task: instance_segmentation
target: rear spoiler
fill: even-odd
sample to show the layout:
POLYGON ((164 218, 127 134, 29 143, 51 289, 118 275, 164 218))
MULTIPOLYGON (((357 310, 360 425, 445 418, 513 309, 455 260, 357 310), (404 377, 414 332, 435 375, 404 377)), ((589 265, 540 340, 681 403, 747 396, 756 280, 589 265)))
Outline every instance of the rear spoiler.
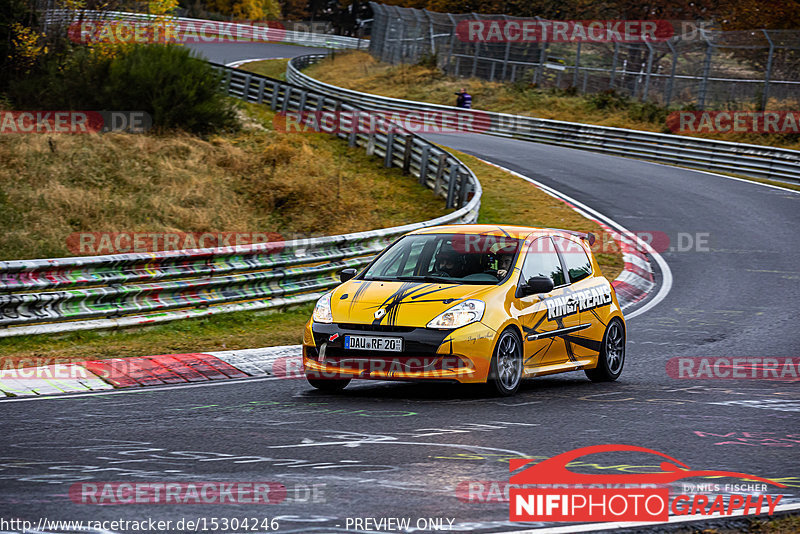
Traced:
POLYGON ((565 231, 568 233, 575 236, 585 240, 588 242, 589 246, 592 246, 596 240, 596 236, 592 233, 588 233, 573 231, 565 231))
POLYGON ((540 230, 545 230, 557 232, 562 232, 579 238, 587 241, 590 247, 595 243, 596 239, 595 234, 555 228, 543 228, 540 230))

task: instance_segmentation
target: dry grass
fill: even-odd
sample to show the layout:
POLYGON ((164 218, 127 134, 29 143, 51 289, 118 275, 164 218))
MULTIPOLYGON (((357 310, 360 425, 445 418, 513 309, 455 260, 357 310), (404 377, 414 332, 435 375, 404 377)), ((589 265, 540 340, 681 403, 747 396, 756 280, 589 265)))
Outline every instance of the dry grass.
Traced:
MULTIPOLYGON (((324 82, 355 90, 391 97, 423 101, 445 105, 455 105, 454 93, 462 87, 467 87, 473 98, 474 107, 479 109, 566 121, 659 132, 669 132, 662 118, 655 121, 636 117, 641 106, 634 105, 630 109, 600 108, 592 104, 591 96, 568 96, 565 92, 476 79, 464 79, 444 76, 439 70, 416 65, 391 65, 379 62, 366 52, 353 51, 336 55, 307 69, 306 73, 324 82)), ((738 133, 734 134, 703 134, 698 136, 730 141, 800 149, 800 140, 797 135, 774 135, 738 133)), ((769 109, 797 109, 799 102, 771 102, 769 109)), ((258 68, 258 64, 251 64, 245 68, 258 68)))
POLYGON ((393 226, 443 215, 447 211, 433 194, 396 170, 384 170, 378 161, 325 134, 279 134, 271 130, 271 115, 262 109, 250 111, 265 126, 238 134, 203 139, 185 134, 164 136, 119 134, 60 136, 0 136, 0 224, 5 230, 0 236, 0 259, 15 259, 72 256, 67 246, 68 235, 81 232, 269 232, 326 235, 393 226))

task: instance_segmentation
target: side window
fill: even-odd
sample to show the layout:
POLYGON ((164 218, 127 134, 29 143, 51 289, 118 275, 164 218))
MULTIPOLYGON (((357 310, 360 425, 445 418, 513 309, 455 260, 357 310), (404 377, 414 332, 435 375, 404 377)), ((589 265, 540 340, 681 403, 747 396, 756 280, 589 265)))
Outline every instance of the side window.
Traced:
POLYGON ((544 237, 535 240, 527 250, 525 260, 522 267, 522 279, 527 281, 530 277, 548 277, 553 280, 554 286, 558 287, 566 283, 562 266, 559 258, 555 250, 553 243, 549 237, 544 237))
POLYGON ((555 237, 554 239, 564 259, 571 283, 573 283, 588 277, 592 274, 591 262, 583 247, 578 243, 570 239, 555 237))

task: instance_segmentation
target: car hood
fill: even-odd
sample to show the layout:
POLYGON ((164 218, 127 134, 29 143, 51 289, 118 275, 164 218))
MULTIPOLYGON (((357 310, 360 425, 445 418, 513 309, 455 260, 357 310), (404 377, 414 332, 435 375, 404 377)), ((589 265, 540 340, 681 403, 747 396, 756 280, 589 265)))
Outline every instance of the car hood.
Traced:
POLYGON ((336 323, 368 324, 416 327, 424 327, 435 317, 463 300, 471 298, 479 298, 496 286, 431 283, 351 280, 337 287, 332 293, 331 304, 333 319, 336 323), (379 310, 386 311, 380 318, 376 318, 375 313, 379 310))

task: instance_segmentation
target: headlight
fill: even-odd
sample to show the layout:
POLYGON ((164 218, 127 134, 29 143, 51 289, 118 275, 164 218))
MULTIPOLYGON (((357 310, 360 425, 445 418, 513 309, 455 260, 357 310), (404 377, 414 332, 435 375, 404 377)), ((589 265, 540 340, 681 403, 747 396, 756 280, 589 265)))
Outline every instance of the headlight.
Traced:
POLYGON ((313 314, 313 321, 321 323, 332 323, 331 300, 331 293, 325 293, 317 302, 313 314))
POLYGON ((470 299, 456 305, 441 314, 427 324, 428 328, 452 329, 461 327, 480 320, 483 315, 485 307, 485 302, 478 300, 470 299))

